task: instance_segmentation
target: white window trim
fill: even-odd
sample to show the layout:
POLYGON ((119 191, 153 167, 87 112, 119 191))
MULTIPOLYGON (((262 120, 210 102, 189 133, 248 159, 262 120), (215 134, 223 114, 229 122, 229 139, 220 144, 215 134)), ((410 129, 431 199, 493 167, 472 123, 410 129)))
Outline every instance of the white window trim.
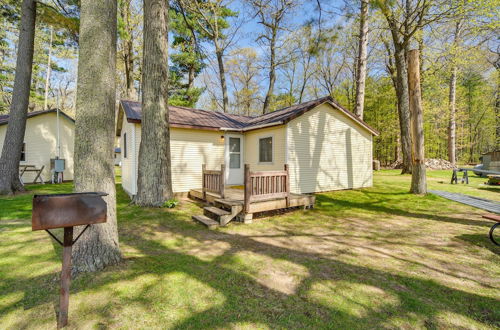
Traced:
POLYGON ((263 135, 258 137, 257 151, 258 159, 258 164, 261 165, 274 165, 275 155, 275 151, 274 134, 269 134, 271 135, 263 135), (260 159, 260 139, 271 138, 272 144, 272 161, 270 162, 261 162, 260 159))

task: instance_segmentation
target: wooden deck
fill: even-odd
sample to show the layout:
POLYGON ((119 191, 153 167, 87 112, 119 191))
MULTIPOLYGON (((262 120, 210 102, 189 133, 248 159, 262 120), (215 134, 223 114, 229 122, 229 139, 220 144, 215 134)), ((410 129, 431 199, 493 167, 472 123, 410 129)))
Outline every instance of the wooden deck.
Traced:
MULTIPOLYGON (((297 207, 310 208, 314 206, 315 200, 315 195, 290 194, 290 199, 288 207, 287 206, 286 198, 278 198, 251 202, 247 211, 243 211, 244 207, 244 190, 230 187, 225 187, 224 192, 224 198, 221 198, 220 194, 210 192, 206 192, 206 202, 215 205, 225 205, 229 207, 237 208, 240 212, 239 217, 243 222, 251 222, 252 216, 254 213, 258 213, 297 207)), ((190 191, 189 196, 203 201, 203 193, 202 189, 194 189, 190 191)))
POLYGON ((234 219, 248 223, 252 222, 253 214, 299 207, 309 208, 314 206, 315 196, 311 195, 291 194, 288 164, 284 164, 283 171, 251 171, 248 164, 244 165, 244 183, 242 187, 225 185, 225 166, 221 165, 220 170, 207 170, 206 165, 202 164, 202 188, 190 190, 189 196, 214 205, 203 208, 203 215, 193 215, 193 220, 201 222, 209 228, 224 226, 234 219))

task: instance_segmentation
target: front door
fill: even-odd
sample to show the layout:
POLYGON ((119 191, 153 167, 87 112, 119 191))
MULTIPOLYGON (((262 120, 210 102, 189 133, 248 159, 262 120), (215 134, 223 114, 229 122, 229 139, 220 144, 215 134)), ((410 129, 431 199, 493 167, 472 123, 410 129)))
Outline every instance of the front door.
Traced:
POLYGON ((243 136, 234 134, 226 134, 225 141, 225 160, 227 172, 226 183, 229 185, 242 185, 244 176, 243 159, 243 136))

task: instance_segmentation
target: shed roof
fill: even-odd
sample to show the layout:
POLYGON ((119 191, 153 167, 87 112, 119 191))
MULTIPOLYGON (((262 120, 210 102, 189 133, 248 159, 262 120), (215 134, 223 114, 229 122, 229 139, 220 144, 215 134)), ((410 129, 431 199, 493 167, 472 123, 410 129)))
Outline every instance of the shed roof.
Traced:
MULTIPOLYGON (((49 109, 47 110, 42 110, 38 111, 28 112, 27 118, 29 118, 49 113, 56 113, 58 109, 49 109)), ((0 115, 0 125, 4 125, 8 124, 9 119, 9 115, 8 114, 6 115, 0 115)), ((71 117, 62 111, 60 109, 60 114, 62 115, 73 122, 75 122, 75 120, 71 117)))
MULTIPOLYGON (((262 115, 254 117, 230 114, 220 112, 174 106, 169 106, 169 113, 170 125, 174 127, 217 130, 240 131, 248 131, 266 127, 285 124, 291 120, 322 104, 329 104, 346 115, 373 134, 378 136, 378 132, 358 117, 338 104, 332 97, 327 96, 281 109, 262 115)), ((141 103, 136 101, 122 100, 121 104, 128 122, 141 123, 141 103)))

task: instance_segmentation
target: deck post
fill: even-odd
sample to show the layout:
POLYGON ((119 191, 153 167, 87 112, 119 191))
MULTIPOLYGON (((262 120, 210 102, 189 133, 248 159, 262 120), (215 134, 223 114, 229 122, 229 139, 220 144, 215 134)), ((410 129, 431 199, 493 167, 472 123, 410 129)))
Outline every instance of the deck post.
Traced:
POLYGON ((290 188, 289 173, 289 169, 288 164, 285 164, 284 167, 285 173, 286 171, 286 176, 285 178, 286 182, 286 187, 285 185, 287 195, 286 198, 286 207, 289 208, 290 206, 290 188))
POLYGON ((225 164, 221 164, 221 168, 220 187, 220 193, 221 199, 224 199, 225 180, 225 164))
POLYGON ((250 172, 250 168, 249 164, 245 164, 244 167, 244 212, 247 213, 249 209, 250 202, 251 188, 252 190, 251 183, 250 172))
POLYGON ((206 200, 206 182, 205 178, 206 164, 202 164, 202 188, 203 200, 206 200))

